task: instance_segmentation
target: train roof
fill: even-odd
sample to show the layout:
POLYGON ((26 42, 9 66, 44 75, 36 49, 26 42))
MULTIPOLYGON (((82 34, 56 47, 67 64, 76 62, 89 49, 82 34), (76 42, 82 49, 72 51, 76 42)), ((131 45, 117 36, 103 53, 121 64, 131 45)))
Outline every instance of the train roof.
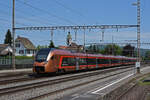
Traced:
POLYGON ((118 56, 107 55, 97 54, 93 54, 81 53, 73 52, 68 50, 58 49, 52 49, 54 54, 61 55, 65 55, 69 56, 67 55, 74 56, 82 56, 95 57, 100 57, 113 58, 127 59, 137 59, 132 57, 118 56))

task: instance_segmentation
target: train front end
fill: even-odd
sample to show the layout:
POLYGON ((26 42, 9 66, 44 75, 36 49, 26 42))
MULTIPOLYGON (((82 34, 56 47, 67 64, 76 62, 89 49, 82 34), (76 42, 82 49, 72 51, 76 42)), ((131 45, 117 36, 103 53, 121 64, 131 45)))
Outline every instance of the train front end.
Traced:
POLYGON ((50 63, 49 65, 49 60, 51 56, 51 53, 52 49, 50 48, 42 48, 44 49, 40 49, 37 53, 35 57, 33 68, 33 72, 38 73, 47 73, 49 71, 50 63))

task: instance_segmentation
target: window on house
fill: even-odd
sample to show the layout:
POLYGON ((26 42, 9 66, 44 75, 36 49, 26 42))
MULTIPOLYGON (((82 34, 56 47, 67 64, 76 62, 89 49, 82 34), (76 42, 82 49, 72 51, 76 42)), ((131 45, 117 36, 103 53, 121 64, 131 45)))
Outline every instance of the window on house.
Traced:
POLYGON ((24 54, 24 50, 19 50, 19 54, 24 54))
POLYGON ((30 50, 27 50, 27 54, 30 54, 30 50))

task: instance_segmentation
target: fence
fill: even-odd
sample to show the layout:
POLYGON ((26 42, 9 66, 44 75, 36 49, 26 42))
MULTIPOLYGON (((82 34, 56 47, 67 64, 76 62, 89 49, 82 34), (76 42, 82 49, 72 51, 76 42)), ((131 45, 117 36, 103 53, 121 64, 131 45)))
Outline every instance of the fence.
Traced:
POLYGON ((10 59, 0 59, 0 65, 11 65, 12 64, 12 60, 10 59))
MULTIPOLYGON (((15 62, 17 64, 33 64, 33 59, 16 59, 15 62)), ((12 63, 12 59, 0 59, 0 65, 11 65, 12 63)))
MULTIPOLYGON (((33 61, 35 60, 31 59, 16 59, 15 61, 16 67, 17 69, 24 68, 32 68, 33 66, 33 61)), ((0 58, 0 69, 11 69, 12 67, 12 59, 7 59, 9 58, 5 59, 7 58, 0 58)))

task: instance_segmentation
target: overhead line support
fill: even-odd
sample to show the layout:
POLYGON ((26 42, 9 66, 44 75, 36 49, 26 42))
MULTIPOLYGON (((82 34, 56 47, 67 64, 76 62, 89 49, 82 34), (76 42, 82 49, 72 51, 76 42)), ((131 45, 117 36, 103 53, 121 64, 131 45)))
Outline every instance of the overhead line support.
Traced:
POLYGON ((81 29, 114 29, 125 28, 138 27, 138 25, 90 25, 92 26, 88 25, 90 26, 57 26, 43 27, 26 27, 14 28, 17 30, 63 30, 74 29, 78 29, 76 30, 81 29))
POLYGON ((12 33, 13 39, 12 40, 13 44, 13 48, 12 59, 12 66, 14 70, 16 69, 15 62, 15 50, 16 52, 15 47, 15 0, 13 0, 13 4, 12 13, 12 33))

